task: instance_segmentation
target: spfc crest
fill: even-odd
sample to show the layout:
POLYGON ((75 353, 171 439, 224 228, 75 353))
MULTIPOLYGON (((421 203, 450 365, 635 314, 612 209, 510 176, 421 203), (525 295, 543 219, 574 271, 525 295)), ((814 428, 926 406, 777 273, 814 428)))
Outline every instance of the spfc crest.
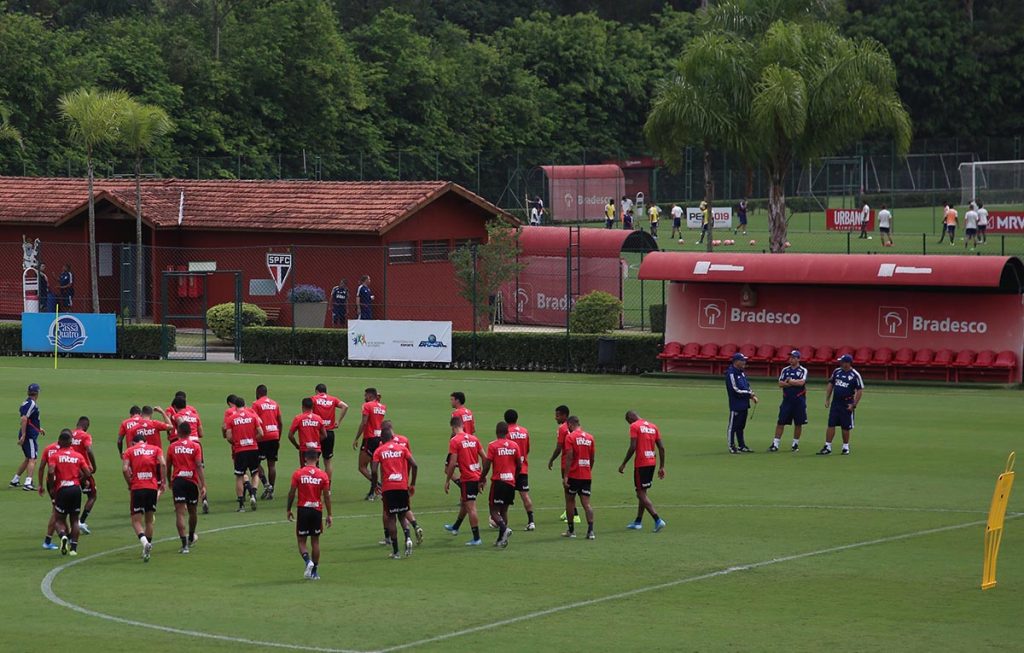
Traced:
POLYGON ((292 268, 292 254, 266 253, 266 260, 267 267, 276 286, 277 292, 281 291, 289 275, 292 268))

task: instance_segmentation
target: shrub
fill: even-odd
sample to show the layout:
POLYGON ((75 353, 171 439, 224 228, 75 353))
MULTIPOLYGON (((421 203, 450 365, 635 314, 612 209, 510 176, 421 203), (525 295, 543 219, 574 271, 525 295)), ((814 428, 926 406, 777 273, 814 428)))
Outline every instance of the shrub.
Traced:
MULTIPOLYGON (((207 323, 218 339, 233 343, 235 334, 235 303, 225 303, 211 307, 207 312, 207 323)), ((267 320, 267 313, 261 308, 253 304, 241 303, 241 317, 242 327, 251 326, 263 326, 267 320)))
POLYGON ((290 290, 288 296, 288 301, 292 303, 316 303, 326 301, 326 295, 324 289, 314 285, 306 284, 301 284, 290 290))
POLYGON ((162 351, 162 338, 166 328, 167 344, 168 351, 175 348, 176 330, 173 325, 149 324, 130 324, 117 326, 118 356, 122 358, 145 359, 155 359, 160 358, 162 351))
POLYGON ((21 354, 21 322, 5 322, 0 324, 0 354, 9 355, 17 355, 21 354))
POLYGON ((665 304, 653 304, 649 306, 649 313, 651 329, 652 333, 664 333, 665 329, 667 308, 665 304))
POLYGON ((580 333, 595 334, 606 333, 618 327, 622 310, 622 302, 611 294, 601 291, 594 291, 583 296, 577 300, 570 315, 569 328, 572 333, 580 333))

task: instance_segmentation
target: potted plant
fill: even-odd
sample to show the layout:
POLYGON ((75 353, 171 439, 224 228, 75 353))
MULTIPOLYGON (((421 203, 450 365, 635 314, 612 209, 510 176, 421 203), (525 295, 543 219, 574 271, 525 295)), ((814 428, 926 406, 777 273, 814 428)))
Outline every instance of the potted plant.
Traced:
POLYGON ((298 328, 320 328, 324 327, 327 309, 326 295, 324 289, 314 285, 302 284, 291 289, 288 296, 293 308, 293 318, 294 326, 298 328))

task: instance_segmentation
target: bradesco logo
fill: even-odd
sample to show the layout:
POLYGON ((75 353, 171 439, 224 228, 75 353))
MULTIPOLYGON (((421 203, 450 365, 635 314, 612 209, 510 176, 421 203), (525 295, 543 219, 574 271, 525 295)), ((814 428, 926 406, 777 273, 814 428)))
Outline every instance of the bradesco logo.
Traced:
POLYGON ((937 319, 927 316, 915 315, 911 316, 907 307, 898 307, 880 306, 879 310, 878 331, 879 336, 887 338, 908 338, 910 332, 919 333, 950 333, 983 334, 988 331, 988 324, 983 321, 959 320, 946 316, 937 319))
POLYGON ((899 338, 904 339, 908 337, 910 322, 908 308, 902 307, 880 306, 878 314, 878 327, 877 331, 879 336, 885 338, 899 338))
POLYGON ((724 299, 702 299, 699 300, 697 320, 699 328, 724 330, 726 327, 728 306, 724 299))
POLYGON ((797 325, 801 323, 801 317, 799 313, 793 313, 770 311, 766 309, 756 310, 748 310, 736 307, 729 308, 725 300, 708 298, 699 300, 698 311, 698 328, 725 330, 727 323, 768 324, 797 325))

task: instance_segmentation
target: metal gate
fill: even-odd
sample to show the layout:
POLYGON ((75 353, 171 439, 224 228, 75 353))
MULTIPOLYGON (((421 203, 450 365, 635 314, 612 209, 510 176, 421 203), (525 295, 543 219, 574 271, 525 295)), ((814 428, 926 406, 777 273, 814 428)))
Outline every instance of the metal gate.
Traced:
POLYGON ((242 287, 241 272, 233 270, 213 271, 187 270, 167 270, 162 272, 161 285, 161 319, 164 327, 162 331, 161 354, 164 359, 187 360, 206 360, 210 347, 210 330, 207 317, 212 289, 215 302, 233 304, 232 319, 233 342, 216 349, 233 353, 234 360, 240 360, 242 287), (171 338, 169 326, 175 327, 171 338))

